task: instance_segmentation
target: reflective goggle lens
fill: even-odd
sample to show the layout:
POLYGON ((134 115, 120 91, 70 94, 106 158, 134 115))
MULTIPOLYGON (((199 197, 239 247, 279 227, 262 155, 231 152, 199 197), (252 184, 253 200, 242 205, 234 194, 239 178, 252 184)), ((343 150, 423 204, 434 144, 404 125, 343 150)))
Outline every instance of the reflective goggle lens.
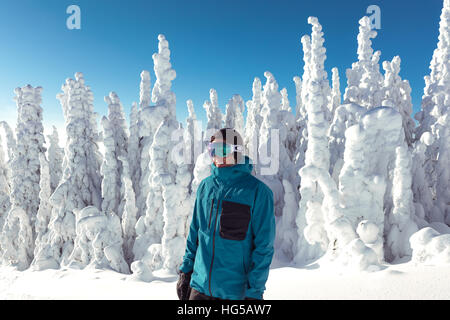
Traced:
POLYGON ((216 142, 214 143, 209 143, 208 148, 209 153, 211 157, 217 156, 218 157, 225 157, 230 154, 233 150, 232 146, 228 144, 220 142, 216 142))

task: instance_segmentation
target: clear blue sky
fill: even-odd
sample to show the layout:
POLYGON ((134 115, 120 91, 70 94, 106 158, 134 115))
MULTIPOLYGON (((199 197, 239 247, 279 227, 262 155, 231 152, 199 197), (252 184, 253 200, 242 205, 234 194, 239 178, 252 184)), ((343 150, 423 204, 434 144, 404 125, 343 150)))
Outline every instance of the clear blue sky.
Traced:
POLYGON ((291 105, 295 106, 295 89, 292 78, 303 73, 303 56, 300 39, 305 34, 310 34, 311 29, 307 22, 307 16, 317 16, 324 29, 327 52, 326 68, 331 79, 331 67, 339 67, 342 93, 346 87, 345 71, 356 59, 358 21, 365 13, 368 6, 374 4, 381 8, 381 29, 373 44, 374 49, 382 51, 381 61, 390 60, 397 54, 402 58, 401 76, 410 81, 413 91, 414 112, 419 109, 424 85, 423 77, 429 73, 429 63, 437 43, 439 18, 443 0, 412 1, 398 0, 257 0, 159 0, 122 0, 20 0, 1 0, 0 5, 0 120, 6 119, 15 126, 15 106, 13 88, 29 84, 43 87, 44 120, 46 125, 64 123, 61 108, 55 97, 64 81, 78 71, 83 72, 87 83, 92 88, 95 99, 95 109, 101 116, 107 113, 107 107, 102 98, 111 91, 117 92, 128 115, 132 101, 139 101, 139 73, 145 69, 151 71, 153 86, 154 80, 152 54, 157 51, 157 35, 163 33, 169 42, 172 54, 172 64, 178 75, 172 86, 177 98, 177 119, 184 122, 187 115, 186 100, 192 98, 199 119, 206 119, 202 104, 209 96, 209 88, 215 88, 218 92, 220 107, 224 113, 226 103, 235 93, 240 94, 246 101, 250 99, 253 79, 256 75, 265 82, 264 71, 272 71, 280 86, 288 89, 291 105), (81 30, 67 30, 66 25, 66 9, 71 3, 81 7, 81 30))

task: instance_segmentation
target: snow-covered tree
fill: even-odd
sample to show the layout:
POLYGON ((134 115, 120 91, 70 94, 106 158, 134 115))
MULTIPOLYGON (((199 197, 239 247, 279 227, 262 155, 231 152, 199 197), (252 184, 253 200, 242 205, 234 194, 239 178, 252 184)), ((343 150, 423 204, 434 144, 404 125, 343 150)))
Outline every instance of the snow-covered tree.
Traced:
POLYGON ((218 104, 218 98, 217 91, 213 87, 210 91, 210 100, 205 101, 203 107, 206 111, 207 123, 206 128, 205 135, 203 139, 209 141, 210 136, 223 127, 224 120, 223 119, 223 114, 222 114, 218 104))
POLYGON ((427 132, 431 133, 433 137, 433 143, 427 147, 425 154, 430 160, 425 168, 425 174, 426 184, 430 186, 432 195, 435 200, 431 212, 425 212, 431 222, 444 222, 449 223, 450 219, 449 191, 450 185, 449 156, 448 146, 450 142, 449 124, 450 112, 450 31, 450 0, 444 0, 443 8, 440 19, 439 36, 437 47, 434 51, 430 66, 431 74, 425 77, 425 81, 426 85, 422 99, 422 110, 414 116, 420 122, 415 134, 416 140, 420 139, 423 134, 427 132))
POLYGON ((3 257, 6 263, 16 266, 20 269, 28 268, 34 256, 35 224, 40 202, 39 196, 40 186, 40 154, 45 153, 42 119, 41 96, 42 88, 28 85, 24 87, 15 89, 18 112, 16 131, 17 142, 11 163, 11 208, 6 217, 0 244, 4 252, 3 257))
POLYGON ((431 146, 434 141, 433 135, 429 132, 422 133, 421 140, 415 141, 413 151, 413 155, 412 174, 413 172, 412 188, 414 200, 416 221, 420 229, 428 225, 428 221, 438 221, 440 218, 435 219, 433 216, 434 211, 433 209, 434 205, 433 200, 432 190, 429 184, 431 178, 426 176, 427 172, 426 167, 429 166, 432 159, 426 156, 427 147, 431 146))
POLYGON ((292 186, 288 180, 283 180, 284 196, 284 204, 282 215, 277 221, 276 230, 275 251, 276 257, 280 260, 292 261, 295 253, 294 250, 298 236, 297 231, 296 218, 298 207, 297 191, 292 186))
POLYGON ((10 127, 8 123, 4 121, 3 120, 0 124, 0 125, 4 130, 6 141, 7 152, 8 160, 6 164, 8 181, 12 180, 11 179, 12 172, 11 171, 11 164, 13 160, 16 147, 16 140, 13 131, 10 127))
POLYGON ((263 92, 263 106, 261 112, 263 118, 259 134, 259 150, 258 148, 259 161, 255 169, 257 176, 267 184, 272 190, 274 194, 274 204, 276 216, 281 216, 284 205, 282 180, 285 179, 291 181, 294 177, 293 165, 286 150, 284 143, 287 137, 287 129, 282 120, 281 105, 281 95, 278 89, 278 84, 273 75, 267 71, 264 74, 267 80, 263 92))
POLYGON ((166 228, 171 228, 175 227, 174 225, 166 226, 165 221, 169 215, 169 223, 175 222, 170 218, 175 214, 173 211, 167 212, 167 208, 173 208, 170 202, 174 202, 174 198, 168 198, 169 195, 164 192, 170 192, 172 183, 174 184, 177 167, 171 160, 170 155, 171 135, 173 131, 177 129, 175 120, 169 118, 162 122, 155 133, 154 141, 151 148, 150 178, 149 180, 150 188, 147 200, 147 211, 145 216, 140 218, 136 226, 136 232, 137 236, 133 251, 136 259, 138 259, 153 270, 162 267, 167 253, 162 253, 162 240, 165 236, 166 228), (153 251, 147 250, 152 246, 157 249, 153 251))
POLYGON ((436 198, 435 207, 440 213, 440 219, 436 220, 450 225, 450 152, 449 148, 450 144, 450 78, 447 84, 447 91, 435 96, 434 98, 437 109, 441 109, 442 111, 437 120, 432 126, 432 131, 437 133, 437 150, 438 150, 436 166, 435 165, 436 177, 436 198))
POLYGON ((148 168, 150 160, 149 150, 152 142, 155 129, 154 126, 154 108, 150 107, 151 99, 151 88, 150 73, 145 70, 141 72, 140 97, 139 109, 132 109, 132 118, 130 115, 130 120, 137 121, 136 129, 130 124, 130 134, 134 134, 130 138, 130 143, 137 143, 137 147, 133 144, 131 151, 131 155, 136 157, 136 161, 131 160, 130 164, 135 184, 135 190, 138 208, 138 217, 145 215, 147 193, 148 195, 148 177, 149 173, 148 168), (133 132, 137 130, 137 137, 133 132))
POLYGON ((240 133, 244 133, 244 119, 243 115, 244 111, 244 102, 241 96, 235 93, 226 106, 225 127, 232 128, 236 130, 240 133))
POLYGON ((286 138, 284 141, 284 145, 287 152, 292 163, 295 160, 297 140, 298 140, 298 133, 296 125, 296 116, 292 113, 292 109, 289 102, 287 90, 288 89, 284 88, 280 91, 282 98, 282 100, 280 113, 280 117, 283 124, 286 128, 286 138))
POLYGON ((50 162, 45 157, 43 153, 40 156, 41 171, 40 190, 40 206, 37 214, 36 227, 36 232, 37 234, 35 242, 34 258, 31 264, 30 268, 34 270, 56 269, 60 266, 55 259, 49 258, 51 255, 51 248, 48 239, 50 234, 49 229, 49 225, 52 218, 52 206, 50 202, 51 192, 51 185, 50 162))
POLYGON ((129 268, 123 257, 122 246, 122 231, 119 217, 115 213, 107 214, 100 211, 97 207, 92 206, 88 206, 80 210, 75 210, 76 222, 76 238, 73 251, 69 258, 69 267, 82 269, 88 267, 103 269, 110 269, 122 273, 129 273, 129 268))
POLYGON ((300 100, 298 97, 297 101, 301 100, 301 104, 297 106, 297 109, 303 110, 298 114, 307 115, 305 107, 305 102, 309 93, 307 89, 311 80, 311 54, 312 56, 311 47, 311 37, 308 35, 304 35, 301 39, 303 54, 303 59, 304 65, 302 78, 300 82, 294 78, 294 82, 296 83, 297 96, 300 88, 300 100))
POLYGON ((159 41, 158 46, 158 53, 154 53, 152 57, 154 62, 154 70, 156 77, 156 81, 152 93, 152 101, 156 106, 163 105, 168 109, 170 118, 176 118, 176 98, 175 93, 171 90, 172 82, 176 77, 176 71, 172 67, 170 60, 170 53, 169 44, 164 35, 161 34, 157 36, 159 41))
POLYGON ((40 170, 41 174, 40 185, 40 203, 39 208, 37 214, 35 227, 36 233, 35 247, 34 256, 36 257, 43 246, 45 246, 46 242, 45 236, 48 234, 48 228, 51 217, 52 207, 50 203, 51 189, 51 183, 50 166, 49 162, 45 157, 45 156, 42 152, 40 155, 40 170))
POLYGON ((129 131, 130 133, 128 141, 128 161, 130 168, 130 176, 135 194, 139 188, 140 176, 140 159, 141 157, 139 147, 139 142, 140 138, 139 133, 139 110, 137 102, 133 102, 130 114, 130 120, 129 131))
POLYGON ((185 250, 184 251, 186 240, 188 235, 186 226, 189 216, 193 209, 193 203, 189 188, 192 178, 192 173, 190 172, 188 164, 184 162, 182 157, 179 157, 181 161, 174 163, 176 167, 176 173, 174 177, 168 175, 163 179, 162 194, 164 201, 163 218, 164 222, 163 235, 161 241, 161 252, 163 259, 163 267, 166 269, 175 273, 179 270, 185 250))
POLYGON ((322 175, 328 175, 330 156, 328 148, 328 141, 327 136, 328 124, 327 115, 329 114, 328 105, 328 98, 330 93, 330 89, 324 64, 326 58, 322 28, 316 17, 310 17, 307 22, 312 25, 311 46, 309 65, 309 81, 303 84, 306 91, 304 102, 308 117, 307 127, 308 133, 308 143, 305 155, 305 165, 299 172, 301 179, 301 186, 300 190, 301 198, 299 205, 299 210, 297 216, 297 223, 299 236, 296 248, 295 259, 296 263, 303 263, 307 260, 319 255, 321 250, 325 251, 328 245, 328 240, 324 224, 324 212, 321 206, 323 195, 321 189, 317 187, 317 180, 316 176, 309 173, 313 170, 320 171, 322 175), (305 238, 311 245, 316 245, 314 250, 306 251, 304 247, 308 247, 305 238), (306 217, 307 226, 304 228, 304 217, 306 217))
POLYGON ((184 133, 184 139, 186 147, 187 161, 188 167, 192 175, 195 165, 195 164, 200 152, 202 151, 202 132, 201 123, 197 119, 192 100, 187 100, 188 113, 189 115, 187 119, 186 118, 187 127, 184 133))
MULTIPOLYGON (((147 107, 140 110, 140 135, 141 171, 139 192, 137 194, 137 202, 139 211, 138 216, 141 217, 145 215, 148 210, 147 206, 150 189, 149 179, 151 179, 150 164, 151 166, 151 148, 154 138, 155 133, 161 122, 169 117, 175 119, 176 101, 175 95, 171 90, 171 82, 176 78, 176 71, 171 67, 169 43, 161 33, 158 37, 158 52, 153 54, 154 70, 156 77, 156 81, 152 91, 151 99, 155 106, 147 107)), ((141 93, 141 101, 143 96, 141 93)))
POLYGON ((247 110, 247 116, 244 129, 243 137, 244 143, 244 147, 251 159, 252 159, 256 162, 258 160, 257 157, 259 136, 259 132, 262 120, 262 118, 260 114, 262 105, 262 87, 261 80, 257 77, 254 78, 252 89, 253 95, 252 100, 246 102, 247 110))
POLYGON ((414 210, 412 186, 412 156, 406 144, 404 144, 395 148, 395 161, 392 182, 393 187, 392 192, 392 197, 393 207, 387 218, 389 225, 385 230, 386 236, 384 256, 386 260, 391 261, 405 257, 411 257, 412 253, 409 242, 409 237, 419 229, 414 219, 415 214, 414 210))
POLYGON ((413 220, 413 208, 411 186, 411 160, 405 140, 401 114, 391 108, 381 107, 368 112, 362 117, 360 123, 346 130, 346 141, 344 157, 344 164, 339 177, 340 202, 342 206, 342 218, 347 222, 344 229, 334 222, 333 227, 333 245, 334 251, 338 252, 349 243, 349 230, 355 230, 365 246, 373 250, 380 261, 385 259, 389 261, 410 254, 408 239, 415 227, 413 220), (353 228, 348 228, 349 221, 353 228))
POLYGON ((127 159, 123 157, 118 158, 122 163, 123 170, 122 174, 121 195, 123 198, 123 211, 121 225, 122 223, 123 243, 123 249, 124 257, 127 263, 131 264, 134 259, 133 248, 136 236, 135 226, 137 221, 137 211, 136 200, 135 195, 130 177, 129 168, 127 159))
POLYGON ((52 216, 50 223, 48 241, 50 248, 46 253, 48 257, 41 257, 41 261, 66 264, 72 251, 76 235, 76 223, 74 211, 83 209, 88 206, 94 206, 101 210, 101 177, 100 172, 101 156, 97 146, 98 136, 96 117, 93 106, 93 95, 90 87, 86 85, 82 73, 75 73, 75 80, 68 78, 63 86, 63 92, 57 96, 61 103, 65 107, 67 140, 65 146, 63 176, 59 185, 50 198, 50 202, 53 207, 52 216))
POLYGON ((15 99, 17 103, 18 111, 18 118, 16 132, 17 142, 11 166, 12 171, 11 190, 11 201, 13 206, 22 207, 30 218, 31 223, 34 223, 39 205, 39 192, 40 170, 39 154, 45 151, 44 145, 45 141, 43 133, 41 99, 42 87, 33 88, 29 85, 22 88, 17 88, 15 91, 16 95, 15 99))
POLYGON ((168 173, 169 149, 171 128, 168 127, 168 122, 162 121, 155 134, 153 143, 150 150, 151 157, 149 182, 149 191, 147 201, 147 209, 146 214, 139 219, 136 228, 136 232, 137 236, 133 251, 136 259, 143 258, 149 246, 153 244, 161 243, 161 239, 163 231, 163 213, 164 200, 162 196, 162 187, 163 179, 168 173))
POLYGON ((141 79, 140 86, 140 101, 139 106, 141 110, 145 108, 150 106, 151 102, 151 82, 150 75, 149 71, 145 70, 143 70, 140 75, 141 79))
MULTIPOLYGON (((307 146, 307 113, 302 99, 303 85, 301 78, 296 75, 293 79, 296 89, 296 126, 297 136, 295 148, 296 152, 294 160, 294 165, 296 173, 304 166, 305 154, 307 146)), ((300 186, 300 179, 299 175, 295 175, 298 177, 298 181, 295 187, 297 191, 300 186)), ((305 59, 305 69, 309 64, 305 59)), ((307 37, 309 40, 309 36, 304 36, 303 38, 307 37)))
POLYGON ((359 33, 357 38, 358 42, 358 61, 352 64, 352 68, 347 70, 347 87, 344 96, 344 103, 354 103, 370 109, 381 105, 383 97, 383 92, 382 87, 383 77, 379 70, 379 60, 381 53, 380 51, 373 52, 371 39, 377 37, 377 32, 372 29, 371 21, 369 17, 365 16, 359 20, 359 33))
MULTIPOLYGON (((344 164, 339 176, 339 189, 326 168, 320 168, 310 165, 301 169, 302 181, 300 210, 305 197, 310 197, 317 189, 321 191, 320 201, 308 201, 306 217, 308 224, 304 234, 309 243, 314 241, 322 244, 322 252, 326 253, 325 257, 341 264, 361 270, 378 270, 380 261, 386 260, 391 261, 410 256, 411 252, 408 239, 417 228, 414 219, 411 185, 411 155, 405 141, 401 115, 392 108, 380 107, 365 113, 357 124, 347 129, 345 135, 345 143, 344 164), (316 189, 305 190, 303 185, 312 180, 316 182, 316 189)), ((298 258, 309 254, 310 250, 305 250, 298 258)), ((297 215, 297 224, 300 228, 299 220, 303 215, 297 215)), ((310 144, 316 139, 311 139, 308 144, 308 151, 310 144)))
POLYGON ((367 109, 351 102, 347 104, 344 104, 337 107, 334 113, 334 117, 327 134, 329 141, 328 141, 330 156, 330 167, 329 171, 336 183, 338 185, 340 171, 344 162, 345 138, 345 130, 358 123, 367 110, 367 109))
POLYGON ((22 271, 28 268, 33 258, 33 251, 30 249, 34 248, 33 235, 33 228, 30 222, 30 219, 26 212, 20 207, 16 206, 12 206, 6 217, 0 237, 0 243, 1 249, 0 251, 2 255, 1 259, 3 264, 14 266, 17 270, 22 271))
POLYGON ((62 166, 64 155, 64 149, 59 146, 59 139, 58 132, 55 126, 53 126, 52 134, 47 136, 49 145, 48 152, 48 159, 50 168, 52 168, 50 172, 51 191, 53 192, 59 184, 62 176, 62 166))
POLYGON ((399 75, 401 60, 399 56, 395 56, 391 62, 387 61, 383 62, 383 69, 385 70, 384 81, 384 101, 382 102, 383 106, 387 106, 392 107, 398 111, 402 116, 403 122, 403 126, 405 133, 405 137, 408 144, 410 147, 412 144, 415 125, 411 116, 412 112, 411 89, 408 80, 402 80, 399 75))
MULTIPOLYGON (((156 82, 152 94, 152 100, 156 105, 153 109, 153 114, 151 127, 157 126, 149 151, 149 158, 148 177, 146 189, 146 208, 145 215, 140 217, 136 225, 136 233, 137 235, 133 250, 135 259, 139 260, 143 258, 149 246, 153 244, 161 243, 163 224, 163 217, 162 213, 164 201, 162 195, 161 178, 168 173, 174 176, 175 172, 174 166, 170 163, 168 155, 171 147, 170 140, 172 132, 178 129, 178 123, 175 118, 175 109, 176 99, 175 95, 171 90, 171 82, 176 76, 175 70, 171 69, 170 56, 170 52, 167 41, 163 35, 159 35, 159 49, 158 53, 153 55, 154 65, 156 77, 156 82)), ((141 176, 141 188, 143 184, 141 176)))
POLYGON ((122 105, 119 98, 115 92, 111 92, 108 96, 105 97, 105 101, 108 105, 108 117, 102 117, 103 136, 103 140, 105 148, 105 153, 103 162, 101 168, 101 172, 103 177, 102 184, 102 211, 106 213, 113 213, 117 214, 119 218, 122 218, 123 210, 123 206, 120 205, 123 198, 121 193, 122 177, 123 170, 122 161, 117 159, 128 156, 128 131, 122 105))
MULTIPOLYGON (((10 190, 8 182, 8 171, 6 162, 5 162, 3 146, 1 135, 0 136, 0 232, 1 232, 3 224, 7 214, 10 209, 10 190)), ((1 251, 1 245, 0 248, 1 251)))
POLYGON ((443 7, 440 18, 439 31, 439 39, 437 47, 434 51, 430 65, 430 75, 425 76, 425 83, 424 94, 422 98, 422 110, 415 114, 415 118, 420 123, 416 131, 416 140, 420 139, 421 135, 425 132, 431 132, 431 126, 436 122, 439 115, 439 108, 436 107, 436 102, 432 99, 441 92, 448 90, 449 74, 450 38, 450 0, 444 0, 443 7))
POLYGON ((340 81, 339 72, 338 68, 333 68, 332 71, 332 90, 331 95, 330 112, 333 119, 335 111, 339 105, 341 105, 341 100, 340 81))

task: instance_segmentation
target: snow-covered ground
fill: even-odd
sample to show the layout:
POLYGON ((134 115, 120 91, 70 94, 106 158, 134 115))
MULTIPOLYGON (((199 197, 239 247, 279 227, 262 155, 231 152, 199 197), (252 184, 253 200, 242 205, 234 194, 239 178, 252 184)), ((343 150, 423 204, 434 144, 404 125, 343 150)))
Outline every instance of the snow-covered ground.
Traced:
MULTIPOLYGON (((353 299, 383 299, 387 300, 404 299, 434 300, 450 299, 450 269, 449 265, 437 266, 417 265, 412 262, 393 265, 386 265, 381 271, 373 272, 352 272, 348 270, 339 270, 332 266, 328 267, 323 265, 312 264, 304 268, 277 267, 275 262, 269 276, 264 297, 267 300, 312 300, 335 299, 340 300, 353 299)), ((74 299, 91 300, 89 299, 124 300, 131 299, 136 300, 145 299, 171 300, 178 299, 176 293, 176 276, 155 272, 155 280, 149 283, 131 280, 130 276, 107 270, 86 269, 80 270, 63 268, 59 270, 30 271, 30 269, 22 272, 15 271, 7 267, 1 267, 0 272, 0 299, 74 299)))

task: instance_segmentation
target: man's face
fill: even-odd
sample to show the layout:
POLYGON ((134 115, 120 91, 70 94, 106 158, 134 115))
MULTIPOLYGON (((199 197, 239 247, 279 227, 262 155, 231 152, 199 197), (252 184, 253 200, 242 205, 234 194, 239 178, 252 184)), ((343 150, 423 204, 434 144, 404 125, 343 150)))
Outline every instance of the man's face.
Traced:
MULTIPOLYGON (((220 168, 221 167, 226 167, 230 166, 235 165, 234 153, 232 152, 226 157, 222 157, 214 156, 212 159, 216 167, 220 168)), ((214 140, 214 142, 225 142, 221 139, 216 139, 218 140, 214 140)))

